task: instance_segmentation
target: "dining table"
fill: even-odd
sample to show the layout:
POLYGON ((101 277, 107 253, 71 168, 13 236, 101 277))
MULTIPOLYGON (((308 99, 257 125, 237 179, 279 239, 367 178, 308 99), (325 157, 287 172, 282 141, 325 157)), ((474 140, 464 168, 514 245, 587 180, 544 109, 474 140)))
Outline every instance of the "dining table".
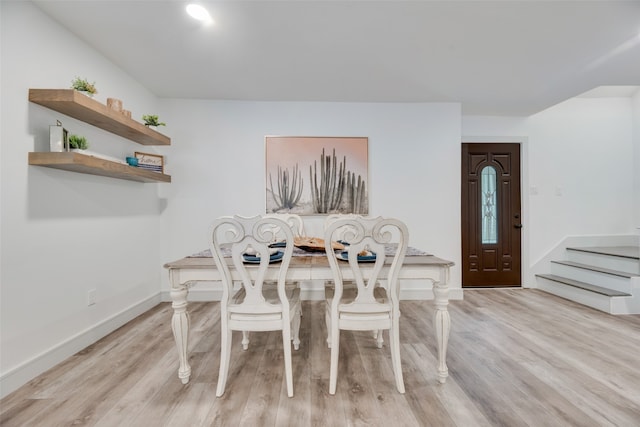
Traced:
MULTIPOLYGON (((168 270, 173 313, 171 323, 179 358, 178 376, 183 384, 188 383, 191 375, 191 368, 188 362, 188 346, 189 328, 188 297, 189 289, 201 282, 221 281, 221 276, 213 260, 210 249, 202 251, 165 264, 164 267, 168 270)), ((446 360, 447 348, 451 322, 448 310, 450 269, 454 263, 410 246, 407 251, 399 276, 399 281, 419 281, 432 283, 435 309, 433 323, 438 355, 437 380, 444 384, 448 376, 446 360)), ((323 281, 331 284, 333 277, 326 253, 322 251, 310 251, 295 247, 287 274, 287 280, 292 282, 309 281, 323 281)), ((265 279, 276 281, 278 272, 277 263, 269 264, 265 279)), ((353 280, 352 271, 346 262, 340 265, 344 281, 353 280)), ((383 278, 390 265, 390 257, 387 257, 381 276, 383 278)), ((389 245, 384 249, 387 254, 394 254, 394 245, 389 245)), ((257 269, 257 264, 245 264, 249 271, 257 269)), ((235 273, 232 268, 232 278, 235 273)))

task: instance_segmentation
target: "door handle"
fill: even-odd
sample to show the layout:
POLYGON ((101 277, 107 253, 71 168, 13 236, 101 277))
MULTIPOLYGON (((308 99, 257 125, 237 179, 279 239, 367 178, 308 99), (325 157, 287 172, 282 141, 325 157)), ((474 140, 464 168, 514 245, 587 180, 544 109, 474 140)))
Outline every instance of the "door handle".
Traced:
POLYGON ((514 226, 515 228, 520 229, 523 227, 523 224, 519 223, 520 224, 515 224, 514 226))

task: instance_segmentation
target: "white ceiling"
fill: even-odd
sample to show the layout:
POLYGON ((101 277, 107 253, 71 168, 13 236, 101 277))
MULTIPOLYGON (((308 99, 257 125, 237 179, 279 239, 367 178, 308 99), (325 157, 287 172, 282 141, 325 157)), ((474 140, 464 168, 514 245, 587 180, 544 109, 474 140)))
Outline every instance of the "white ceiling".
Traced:
POLYGON ((461 102, 464 114, 529 115, 602 85, 628 85, 627 96, 640 84, 640 1, 527 1, 513 0, 491 1, 435 1, 425 0, 403 1, 314 1, 310 0, 276 1, 201 1, 211 12, 216 24, 205 27, 185 14, 186 0, 36 0, 42 10, 99 51, 160 97, 280 101, 390 102, 461 102))

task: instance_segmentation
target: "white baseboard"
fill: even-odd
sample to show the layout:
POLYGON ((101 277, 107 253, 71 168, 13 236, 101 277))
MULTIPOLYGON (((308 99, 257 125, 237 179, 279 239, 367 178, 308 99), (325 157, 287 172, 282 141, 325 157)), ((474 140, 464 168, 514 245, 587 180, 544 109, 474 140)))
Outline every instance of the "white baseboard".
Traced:
POLYGON ((40 374, 51 368, 107 335, 133 319, 161 303, 161 295, 158 293, 135 304, 92 326, 61 343, 28 360, 16 367, 0 375, 0 398, 3 398, 40 374))

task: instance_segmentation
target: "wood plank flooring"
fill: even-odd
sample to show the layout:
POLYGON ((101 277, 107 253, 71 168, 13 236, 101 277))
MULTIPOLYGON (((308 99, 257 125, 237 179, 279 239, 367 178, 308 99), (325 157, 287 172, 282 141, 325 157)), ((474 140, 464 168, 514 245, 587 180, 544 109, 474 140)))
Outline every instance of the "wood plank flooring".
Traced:
POLYGON ((190 383, 183 386, 177 376, 177 355, 170 327, 171 306, 165 302, 43 374, 0 401, 0 425, 5 426, 383 426, 601 426, 634 427, 640 425, 640 316, 612 316, 536 290, 528 289, 465 290, 464 300, 450 302, 452 326, 447 360, 451 377, 443 386, 436 379, 436 347, 432 326, 433 308, 432 301, 402 301, 401 349, 406 395, 396 392, 388 347, 377 349, 373 338, 366 332, 342 332, 338 388, 335 397, 328 394, 329 353, 321 301, 304 301, 300 351, 293 351, 294 398, 286 397, 281 336, 278 332, 253 333, 249 351, 241 351, 240 334, 235 335, 230 373, 224 397, 215 398, 219 355, 219 303, 191 303, 190 363, 193 369, 190 383))

